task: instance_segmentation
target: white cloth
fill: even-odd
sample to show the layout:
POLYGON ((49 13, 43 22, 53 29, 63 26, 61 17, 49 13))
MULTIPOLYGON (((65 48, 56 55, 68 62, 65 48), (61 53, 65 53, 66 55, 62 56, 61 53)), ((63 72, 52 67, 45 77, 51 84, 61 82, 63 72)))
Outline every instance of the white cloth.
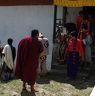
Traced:
POLYGON ((95 96, 95 85, 90 95, 91 96, 95 96))
POLYGON ((43 37, 44 38, 38 38, 40 42, 41 40, 42 46, 43 44, 44 52, 43 50, 44 54, 48 55, 49 53, 49 43, 47 38, 43 37))
POLYGON ((63 32, 60 34, 64 36, 65 35, 67 35, 67 31, 65 27, 63 27, 63 32))
POLYGON ((5 46, 2 53, 5 54, 4 59, 4 61, 7 65, 9 69, 13 69, 13 60, 11 47, 7 44, 6 46, 5 44, 5 46))
POLYGON ((37 72, 42 73, 47 73, 46 62, 47 55, 49 54, 49 43, 47 38, 43 37, 44 38, 38 38, 39 40, 42 44, 44 49, 42 53, 40 54, 39 59, 39 66, 38 70, 40 70, 37 72))
POLYGON ((89 34, 84 40, 85 44, 84 42, 85 48, 85 59, 87 62, 91 62, 92 61, 91 58, 91 46, 90 46, 92 42, 91 36, 89 34))
POLYGON ((88 44, 88 46, 92 44, 92 39, 90 35, 88 35, 84 40, 83 38, 83 42, 86 47, 88 44))

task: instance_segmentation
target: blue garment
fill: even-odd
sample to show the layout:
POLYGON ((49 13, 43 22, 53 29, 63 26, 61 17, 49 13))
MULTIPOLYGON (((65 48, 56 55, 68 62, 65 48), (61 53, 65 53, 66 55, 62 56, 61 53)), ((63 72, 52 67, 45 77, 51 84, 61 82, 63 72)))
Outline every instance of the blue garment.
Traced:
POLYGON ((11 72, 12 74, 13 70, 9 69, 5 62, 4 61, 2 68, 2 79, 5 81, 7 81, 11 79, 11 72))
POLYGON ((69 52, 69 54, 68 54, 66 59, 67 67, 67 73, 68 77, 72 78, 70 79, 75 79, 77 75, 78 71, 78 69, 80 61, 79 53, 77 52, 69 52))

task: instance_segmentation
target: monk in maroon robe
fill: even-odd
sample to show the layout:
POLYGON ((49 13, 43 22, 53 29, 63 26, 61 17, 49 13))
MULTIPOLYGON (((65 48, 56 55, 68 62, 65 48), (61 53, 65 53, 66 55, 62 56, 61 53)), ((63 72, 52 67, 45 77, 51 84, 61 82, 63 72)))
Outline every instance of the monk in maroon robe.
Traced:
POLYGON ((39 55, 43 50, 43 47, 41 42, 39 41, 38 40, 39 33, 38 30, 32 30, 31 35, 32 36, 28 36, 22 39, 19 44, 18 46, 17 59, 16 64, 15 75, 17 79, 21 79, 23 82, 23 89, 26 89, 26 83, 31 86, 31 91, 35 91, 34 86, 36 79, 37 75, 37 71, 39 62, 38 63, 39 55))

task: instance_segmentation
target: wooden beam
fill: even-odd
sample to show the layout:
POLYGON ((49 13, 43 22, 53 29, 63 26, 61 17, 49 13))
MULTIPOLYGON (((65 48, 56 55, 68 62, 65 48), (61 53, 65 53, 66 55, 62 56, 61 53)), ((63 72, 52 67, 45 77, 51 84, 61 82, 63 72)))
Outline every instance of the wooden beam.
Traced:
POLYGON ((0 6, 11 6, 14 5, 12 6, 17 5, 52 5, 53 4, 53 0, 0 0, 0 6))
POLYGON ((53 44, 55 41, 55 35, 56 29, 56 25, 57 13, 57 6, 55 4, 54 9, 54 22, 53 35, 53 44))

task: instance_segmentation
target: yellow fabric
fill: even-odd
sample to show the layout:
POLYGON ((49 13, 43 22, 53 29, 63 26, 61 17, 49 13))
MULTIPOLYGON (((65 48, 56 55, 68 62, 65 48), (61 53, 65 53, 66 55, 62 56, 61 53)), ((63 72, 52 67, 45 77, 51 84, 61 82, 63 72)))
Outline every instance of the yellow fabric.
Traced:
POLYGON ((64 6, 69 7, 75 7, 88 6, 95 6, 95 0, 54 0, 54 5, 64 6))

